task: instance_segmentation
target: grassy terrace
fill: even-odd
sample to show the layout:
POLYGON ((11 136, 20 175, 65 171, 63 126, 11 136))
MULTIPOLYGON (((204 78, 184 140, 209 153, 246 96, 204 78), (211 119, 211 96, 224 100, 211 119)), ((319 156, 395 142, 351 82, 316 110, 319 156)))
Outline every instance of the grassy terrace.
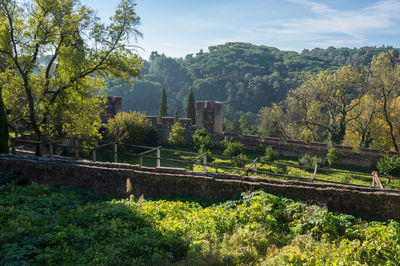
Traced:
MULTIPOLYGON (((371 186, 372 181, 372 177, 371 173, 374 169, 367 167, 360 167, 341 165, 332 165, 329 169, 352 173, 347 173, 328 171, 323 171, 329 167, 323 165, 322 169, 318 169, 316 178, 318 179, 342 183, 366 186, 371 186)), ((279 163, 288 165, 284 175, 306 178, 311 181, 313 174, 313 169, 302 169, 298 162, 298 159, 294 157, 280 157, 273 163, 257 163, 257 170, 263 172, 278 173, 282 173, 282 169, 279 167, 279 163)), ((167 167, 189 169, 189 163, 165 160, 162 159, 169 159, 187 161, 191 161, 199 155, 186 154, 165 150, 161 150, 161 167, 167 167)), ((245 175, 244 170, 225 169, 214 166, 235 167, 230 159, 224 158, 214 158, 207 159, 207 171, 212 172, 245 175)), ((143 166, 156 167, 156 151, 144 155, 143 160, 143 166)), ((138 156, 119 154, 118 157, 119 162, 134 164, 139 164, 138 156)), ((384 187, 392 189, 400 189, 400 180, 391 180, 390 184, 387 183, 387 178, 382 178, 381 180, 384 187)), ((178 146, 180 147, 163 146, 163 148, 197 153, 191 146, 178 146)), ((98 152, 98 160, 108 161, 112 161, 112 153, 104 152, 98 152)), ((259 158, 263 155, 261 152, 246 150, 245 152, 250 161, 258 157, 259 158)), ((261 173, 257 173, 258 177, 276 178, 285 180, 296 179, 288 177, 261 173)), ((213 155, 222 156, 223 148, 215 148, 212 152, 213 155)), ((193 170, 201 172, 203 169, 203 165, 194 165, 193 170)), ((125 152, 137 153, 142 151, 125 150, 125 152)), ((202 163, 201 157, 196 163, 202 163)), ((248 162, 245 167, 250 166, 251 162, 248 162)), ((250 171, 248 175, 252 175, 250 171)))

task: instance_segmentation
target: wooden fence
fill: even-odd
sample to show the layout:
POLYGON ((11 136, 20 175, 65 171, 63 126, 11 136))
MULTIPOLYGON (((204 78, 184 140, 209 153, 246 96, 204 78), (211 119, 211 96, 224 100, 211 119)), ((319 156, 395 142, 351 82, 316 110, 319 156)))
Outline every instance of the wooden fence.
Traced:
MULTIPOLYGON (((194 165, 198 165, 202 166, 202 172, 207 173, 207 167, 215 168, 216 170, 221 169, 233 170, 239 173, 242 173, 247 176, 251 173, 255 177, 263 177, 260 175, 270 176, 280 178, 285 178, 291 180, 298 180, 310 182, 317 182, 338 184, 349 185, 349 183, 339 182, 330 180, 326 180, 318 178, 318 172, 326 172, 341 173, 360 176, 371 177, 370 174, 357 173, 353 172, 324 168, 318 168, 318 165, 312 168, 295 164, 276 162, 268 162, 262 161, 257 158, 253 160, 243 159, 235 159, 242 161, 243 164, 250 163, 248 167, 235 167, 216 164, 211 164, 207 163, 207 152, 203 154, 191 152, 164 148, 161 146, 153 147, 149 146, 131 145, 114 142, 108 142, 92 148, 81 146, 81 140, 73 139, 69 140, 69 144, 64 144, 60 141, 50 141, 45 144, 38 141, 15 139, 11 139, 11 152, 14 154, 18 152, 17 146, 41 145, 41 151, 46 151, 45 147, 47 146, 47 154, 42 152, 42 156, 46 156, 51 158, 55 158, 55 147, 60 148, 69 149, 72 153, 74 159, 80 159, 80 152, 84 151, 88 154, 92 154, 92 161, 96 161, 98 158, 97 154, 100 152, 111 153, 113 158, 113 162, 118 162, 118 155, 137 157, 138 161, 138 167, 143 167, 144 163, 143 158, 153 159, 156 160, 156 167, 160 169, 162 161, 180 163, 186 165, 190 171, 194 171, 194 165), (311 178, 304 177, 272 172, 268 171, 263 171, 257 168, 257 164, 265 164, 270 165, 292 167, 312 171, 313 169, 313 174, 311 178), (177 153, 195 157, 190 160, 186 160, 161 157, 161 151, 177 153), (142 152, 126 152, 126 148, 142 152), (155 156, 150 155, 155 152, 155 156)), ((372 186, 379 185, 379 188, 384 189, 376 171, 372 175, 372 186)), ((380 176, 380 178, 387 178, 389 184, 391 180, 400 180, 398 177, 384 176, 380 176)), ((227 160, 232 160, 232 158, 223 156, 213 155, 211 157, 227 160)), ((365 187, 365 185, 350 184, 350 185, 365 187)))

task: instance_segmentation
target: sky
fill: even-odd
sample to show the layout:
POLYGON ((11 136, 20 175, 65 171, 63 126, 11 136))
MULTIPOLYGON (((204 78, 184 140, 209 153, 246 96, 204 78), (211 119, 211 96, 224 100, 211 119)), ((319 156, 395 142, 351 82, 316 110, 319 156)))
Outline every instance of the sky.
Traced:
MULTIPOLYGON (((208 51, 208 47, 229 42, 242 42, 275 47, 281 50, 288 50, 301 52, 303 49, 339 47, 386 46, 400 47, 400 0, 330 0, 322 1, 300 0, 136 0, 136 11, 141 20, 141 24, 138 28, 143 34, 143 38, 138 39, 137 45, 142 48, 137 51, 143 58, 147 59, 152 51, 157 51, 171 57, 183 57, 189 54, 195 54, 201 50, 208 51)), ((105 22, 113 15, 119 0, 83 0, 86 4, 97 11, 98 16, 105 22)))

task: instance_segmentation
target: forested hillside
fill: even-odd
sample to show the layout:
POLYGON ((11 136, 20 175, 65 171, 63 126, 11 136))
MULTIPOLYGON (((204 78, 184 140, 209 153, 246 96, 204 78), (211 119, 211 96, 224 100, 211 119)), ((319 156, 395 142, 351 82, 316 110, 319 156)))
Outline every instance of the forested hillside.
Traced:
MULTIPOLYGON (((122 85, 121 83, 111 82, 108 91, 111 95, 124 96, 123 102, 124 110, 133 110, 142 111, 152 115, 158 114, 159 104, 162 88, 166 89, 169 109, 168 113, 171 117, 176 109, 182 117, 185 103, 190 87, 193 88, 196 100, 216 100, 223 101, 225 105, 225 116, 231 120, 238 119, 244 114, 248 122, 255 118, 261 107, 270 106, 272 102, 278 102, 284 99, 290 89, 295 89, 300 85, 303 74, 307 72, 316 74, 323 70, 334 71, 341 66, 350 64, 359 69, 363 68, 369 64, 373 56, 392 47, 365 47, 357 49, 341 48, 336 48, 304 50, 300 53, 289 51, 281 51, 272 47, 254 45, 246 43, 226 43, 225 45, 211 46, 208 52, 201 51, 195 55, 188 55, 184 58, 172 58, 153 52, 143 68, 141 77, 134 80, 134 86, 122 85)), ((399 55, 399 49, 395 49, 395 55, 399 55)))

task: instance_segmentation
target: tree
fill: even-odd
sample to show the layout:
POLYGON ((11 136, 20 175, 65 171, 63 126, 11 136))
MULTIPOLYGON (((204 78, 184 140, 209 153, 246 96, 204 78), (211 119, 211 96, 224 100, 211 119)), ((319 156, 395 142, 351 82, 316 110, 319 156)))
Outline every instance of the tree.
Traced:
POLYGON ((120 112, 113 118, 108 121, 107 128, 108 135, 112 140, 128 144, 135 145, 154 145, 157 141, 157 133, 155 129, 152 125, 150 121, 145 115, 138 112, 120 112))
POLYGON ((373 96, 377 98, 380 112, 383 114, 384 120, 388 127, 393 146, 396 151, 399 151, 399 146, 395 134, 395 129, 396 125, 394 120, 396 115, 390 115, 397 112, 397 105, 392 103, 398 95, 400 90, 400 67, 398 63, 398 58, 395 56, 393 50, 388 52, 383 52, 377 56, 373 57, 371 64, 368 82, 371 88, 373 96))
POLYGON ((0 86, 0 153, 8 153, 9 151, 9 142, 8 144, 9 138, 8 125, 6 112, 5 109, 3 102, 2 95, 2 89, 0 86))
POLYGON ((186 117, 192 119, 192 124, 194 125, 196 122, 196 115, 195 104, 195 100, 192 88, 190 88, 190 90, 189 94, 187 98, 186 111, 186 117))
POLYGON ((186 130, 182 125, 180 122, 176 122, 172 125, 170 137, 168 141, 171 144, 178 145, 183 143, 186 130))
POLYGON ((324 71, 315 76, 308 75, 302 85, 290 92, 287 101, 288 108, 289 112, 295 113, 306 126, 313 132, 315 137, 320 129, 326 135, 331 146, 341 143, 344 139, 347 124, 356 117, 349 117, 349 112, 359 105, 359 100, 365 92, 362 75, 358 70, 350 66, 344 66, 332 74, 324 71))
POLYGON ((160 102, 159 114, 159 118, 163 117, 167 117, 168 115, 168 109, 167 98, 165 88, 163 88, 160 102))
POLYGON ((138 76, 142 63, 137 55, 130 49, 129 40, 133 37, 141 36, 136 27, 139 23, 139 18, 135 12, 135 4, 133 0, 122 0, 119 5, 109 25, 102 24, 91 9, 81 4, 79 0, 34 0, 24 3, 14 0, 0 0, 0 52, 4 54, 18 88, 11 88, 5 93, 9 94, 16 90, 21 90, 23 94, 22 101, 27 111, 25 115, 38 140, 43 142, 50 137, 59 134, 70 136, 85 137, 94 137, 98 135, 98 130, 101 100, 99 90, 104 87, 104 77, 109 76, 121 79, 126 79, 131 76, 138 76))

